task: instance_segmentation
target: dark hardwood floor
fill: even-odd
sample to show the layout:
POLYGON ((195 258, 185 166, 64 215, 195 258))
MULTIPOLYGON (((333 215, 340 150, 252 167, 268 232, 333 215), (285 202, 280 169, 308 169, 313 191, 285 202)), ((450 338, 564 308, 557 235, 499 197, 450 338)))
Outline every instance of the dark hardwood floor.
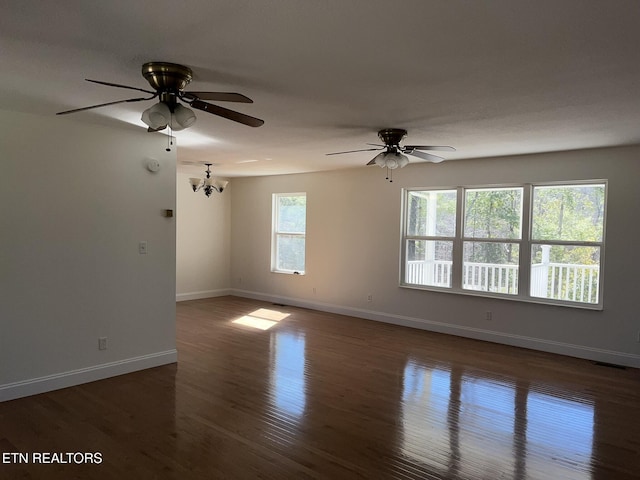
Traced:
POLYGON ((178 303, 178 341, 179 363, 0 404, 0 479, 466 479, 623 480, 640 478, 640 370, 596 366, 592 362, 410 329, 326 313, 232 297, 178 303), (31 455, 35 452, 99 452, 102 463, 56 463, 42 464, 6 462, 9 452, 31 455))

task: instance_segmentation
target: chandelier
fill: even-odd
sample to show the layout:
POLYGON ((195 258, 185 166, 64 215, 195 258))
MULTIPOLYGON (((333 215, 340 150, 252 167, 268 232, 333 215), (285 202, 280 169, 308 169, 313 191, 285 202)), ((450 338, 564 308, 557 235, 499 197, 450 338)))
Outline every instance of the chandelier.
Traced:
POLYGON ((210 163, 204 163, 207 167, 206 173, 206 177, 203 179, 195 177, 189 178, 189 182, 191 185, 194 192, 196 192, 202 189, 207 197, 210 197, 214 190, 215 191, 221 194, 229 182, 224 180, 216 179, 211 176, 210 167, 214 164, 210 163))

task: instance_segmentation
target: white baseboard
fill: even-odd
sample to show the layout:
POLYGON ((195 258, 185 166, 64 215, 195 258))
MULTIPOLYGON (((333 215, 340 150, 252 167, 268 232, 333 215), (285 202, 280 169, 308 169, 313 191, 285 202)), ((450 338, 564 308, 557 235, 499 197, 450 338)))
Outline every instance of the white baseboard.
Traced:
POLYGON ((177 349, 137 357, 95 366, 47 376, 8 384, 0 385, 0 402, 56 390, 120 375, 177 362, 177 349))
POLYGON ((496 343, 541 351, 629 367, 640 368, 640 355, 566 343, 550 340, 493 331, 471 327, 456 325, 425 319, 385 313, 352 307, 316 302, 294 298, 237 289, 232 289, 232 295, 333 313, 425 330, 496 343))
POLYGON ((214 290, 193 292, 176 294, 176 302, 216 297, 230 295, 233 291, 230 289, 217 289, 219 290, 214 290))

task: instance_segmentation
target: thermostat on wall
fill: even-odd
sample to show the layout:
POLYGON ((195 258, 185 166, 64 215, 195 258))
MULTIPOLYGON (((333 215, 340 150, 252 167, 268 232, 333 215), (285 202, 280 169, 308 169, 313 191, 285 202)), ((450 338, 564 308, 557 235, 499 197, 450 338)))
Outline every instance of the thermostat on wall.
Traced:
POLYGON ((146 166, 148 170, 152 172, 157 172, 160 168, 160 162, 154 159, 148 159, 146 162, 146 166))

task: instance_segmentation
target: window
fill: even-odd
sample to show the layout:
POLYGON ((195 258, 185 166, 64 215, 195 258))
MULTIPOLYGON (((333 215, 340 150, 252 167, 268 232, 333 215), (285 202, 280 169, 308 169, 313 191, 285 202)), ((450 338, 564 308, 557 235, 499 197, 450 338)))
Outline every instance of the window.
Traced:
POLYGON ((305 270, 305 246, 306 224, 306 193, 293 193, 291 194, 273 194, 272 258, 271 267, 272 272, 303 274, 305 270))
POLYGON ((437 190, 433 191, 409 191, 407 195, 407 234, 405 240, 406 263, 405 276, 405 283, 430 286, 451 287, 451 274, 453 243, 456 230, 456 214, 457 194, 455 190, 437 190))
POLYGON ((486 291, 514 295, 518 293, 518 271, 522 218, 522 187, 465 189, 464 218, 463 266, 463 289, 486 291))
POLYGON ((558 184, 440 189, 409 189, 404 191, 403 206, 403 236, 401 285, 405 286, 557 304, 602 308, 601 264, 604 248, 606 184, 601 181, 558 184))
POLYGON ((603 247, 605 188, 605 184, 593 184, 589 185, 569 185, 533 186, 532 215, 531 280, 530 293, 532 297, 547 298, 574 302, 599 303, 601 252, 603 247))

